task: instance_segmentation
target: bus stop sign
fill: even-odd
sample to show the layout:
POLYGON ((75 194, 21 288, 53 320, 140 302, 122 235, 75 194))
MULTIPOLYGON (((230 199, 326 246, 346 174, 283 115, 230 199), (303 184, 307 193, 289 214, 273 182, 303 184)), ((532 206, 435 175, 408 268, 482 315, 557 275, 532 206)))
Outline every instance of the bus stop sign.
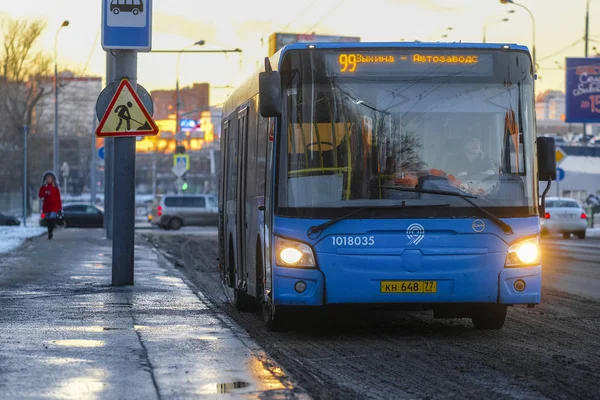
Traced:
POLYGON ((152 0, 102 0, 102 46, 105 51, 112 50, 135 50, 141 52, 149 52, 151 48, 152 20, 152 0))

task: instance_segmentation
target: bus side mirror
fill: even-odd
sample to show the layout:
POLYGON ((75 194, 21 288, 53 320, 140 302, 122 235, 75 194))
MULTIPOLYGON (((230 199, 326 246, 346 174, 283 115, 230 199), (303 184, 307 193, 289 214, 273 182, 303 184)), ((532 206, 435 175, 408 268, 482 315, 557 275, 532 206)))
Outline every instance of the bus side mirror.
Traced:
POLYGON ((266 118, 277 117, 281 115, 281 79, 279 71, 269 71, 259 73, 259 92, 260 112, 262 117, 266 118))
POLYGON ((537 137, 538 175, 540 181, 551 181, 556 180, 557 176, 556 153, 556 148, 554 138, 546 137, 537 137))
POLYGON ((547 181, 548 183, 541 197, 541 203, 539 206, 539 210, 540 216, 545 217, 545 199, 551 185, 551 181, 556 180, 557 176, 556 155, 556 147, 554 138, 544 137, 538 137, 537 140, 538 174, 538 179, 541 181, 547 181))

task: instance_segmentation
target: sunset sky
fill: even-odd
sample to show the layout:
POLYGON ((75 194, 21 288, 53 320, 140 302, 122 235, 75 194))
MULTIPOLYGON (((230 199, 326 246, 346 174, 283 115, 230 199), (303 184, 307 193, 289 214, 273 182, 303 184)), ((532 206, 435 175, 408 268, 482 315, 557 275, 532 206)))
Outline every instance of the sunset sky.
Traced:
MULTIPOLYGON (((487 20, 487 42, 504 42, 524 44, 531 48, 532 40, 531 19, 524 9, 511 5, 501 5, 498 0, 371 0, 367 2, 356 0, 268 0, 242 1, 154 0, 153 35, 153 49, 181 49, 201 39, 206 41, 205 49, 241 48, 244 54, 186 54, 181 57, 181 85, 207 81, 214 86, 234 85, 256 68, 258 63, 266 53, 267 36, 277 31, 358 36, 364 41, 396 41, 403 40, 481 42, 483 27, 487 20), (509 22, 499 22, 504 17, 510 18, 509 22), (516 11, 512 14, 506 13, 512 9, 516 11)), ((66 18, 70 21, 70 26, 62 30, 59 37, 59 67, 82 71, 87 63, 86 74, 105 76, 105 53, 100 46, 101 0, 40 0, 12 1, 2 0, 0 4, 0 18, 37 18, 47 21, 47 28, 40 45, 52 55, 55 31, 66 18)), ((555 63, 563 64, 566 56, 584 56, 584 41, 567 48, 584 35, 585 0, 521 0, 535 14, 537 58, 540 66, 537 90, 564 89, 564 72, 555 63)), ((138 82, 149 90, 175 88, 176 54, 139 54, 138 82)), ((593 46, 600 48, 600 0, 591 1, 590 55, 594 54, 593 46)), ((212 88, 211 103, 218 104, 232 91, 226 88, 212 88)))

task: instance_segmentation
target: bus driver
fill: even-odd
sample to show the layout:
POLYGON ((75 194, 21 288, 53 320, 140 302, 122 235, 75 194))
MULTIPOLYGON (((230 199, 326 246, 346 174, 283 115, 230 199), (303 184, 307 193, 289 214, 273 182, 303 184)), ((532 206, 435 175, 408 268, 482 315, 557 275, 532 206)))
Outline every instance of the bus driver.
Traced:
POLYGON ((454 166, 456 173, 456 178, 463 180, 466 179, 471 179, 478 175, 493 176, 499 171, 492 159, 485 155, 481 148, 481 141, 477 136, 467 137, 464 143, 462 157, 458 156, 454 162, 454 166))

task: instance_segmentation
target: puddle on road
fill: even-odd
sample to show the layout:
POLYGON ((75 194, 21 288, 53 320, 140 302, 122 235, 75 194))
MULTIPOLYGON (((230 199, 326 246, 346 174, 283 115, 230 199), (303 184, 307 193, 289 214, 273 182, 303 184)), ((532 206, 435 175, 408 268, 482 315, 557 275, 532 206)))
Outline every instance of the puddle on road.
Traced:
POLYGON ((101 340, 80 340, 75 339, 71 340, 60 340, 52 341, 49 343, 61 346, 71 347, 90 348, 103 347, 105 344, 105 342, 101 340))
POLYGON ((56 357, 52 357, 41 361, 43 363, 51 365, 62 365, 80 363, 91 363, 92 361, 84 359, 56 357))
POLYGON ((83 267, 87 268, 96 269, 101 269, 107 267, 107 265, 99 263, 85 263, 84 262, 83 267))
POLYGON ((210 384, 204 385, 199 394, 219 394, 236 393, 237 390, 249 387, 250 383, 243 381, 236 381, 232 382, 224 383, 210 384))

